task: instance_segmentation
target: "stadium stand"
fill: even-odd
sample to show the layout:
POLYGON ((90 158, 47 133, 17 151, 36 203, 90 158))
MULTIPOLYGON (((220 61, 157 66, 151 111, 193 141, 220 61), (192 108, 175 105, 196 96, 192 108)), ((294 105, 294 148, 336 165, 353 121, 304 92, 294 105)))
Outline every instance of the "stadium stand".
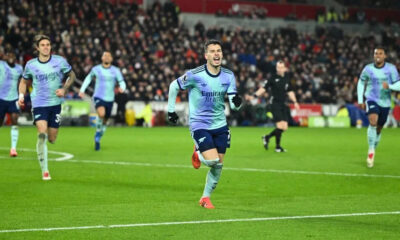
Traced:
MULTIPOLYGON (((292 81, 300 103, 332 103, 341 104, 355 102, 356 82, 363 65, 372 60, 371 49, 378 44, 384 45, 390 52, 390 61, 400 67, 399 55, 400 37, 392 32, 390 27, 382 28, 381 32, 369 34, 365 36, 344 34, 339 26, 326 28, 323 24, 311 34, 297 31, 294 27, 283 27, 271 30, 226 29, 217 26, 207 28, 200 21, 192 30, 185 26, 185 22, 179 20, 180 8, 170 1, 163 4, 156 2, 151 8, 144 10, 134 3, 112 3, 108 1, 81 1, 24 0, 16 6, 13 1, 5 0, 0 10, 0 41, 2 47, 10 46, 14 48, 23 64, 34 56, 31 41, 35 34, 42 33, 50 35, 53 41, 54 52, 66 57, 73 67, 79 79, 83 79, 91 67, 100 62, 100 55, 104 49, 114 52, 115 64, 121 68, 127 83, 129 100, 139 100, 166 101, 169 83, 189 69, 203 63, 202 45, 206 38, 217 38, 223 40, 225 57, 224 64, 236 73, 240 94, 252 91, 273 71, 274 62, 278 59, 283 59, 290 67, 292 74, 292 81)), ((187 100, 186 93, 181 93, 180 100, 187 100)), ((73 99, 77 95, 72 92, 68 95, 73 99)))

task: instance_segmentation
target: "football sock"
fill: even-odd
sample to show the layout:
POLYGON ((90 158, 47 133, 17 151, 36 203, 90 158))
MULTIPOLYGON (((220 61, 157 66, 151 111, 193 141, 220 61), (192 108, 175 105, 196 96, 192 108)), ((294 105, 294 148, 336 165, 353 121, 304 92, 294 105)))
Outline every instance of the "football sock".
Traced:
POLYGON ((375 141, 375 146, 374 146, 376 149, 381 139, 381 133, 380 133, 378 134, 377 135, 375 141))
POLYGON ((284 131, 280 129, 276 129, 276 148, 279 148, 280 147, 281 137, 281 136, 283 132, 284 131))
POLYGON ((107 127, 104 123, 101 131, 101 136, 103 136, 107 128, 107 127))
POLYGON ((369 149, 371 150, 375 149, 375 146, 377 135, 376 127, 374 127, 370 125, 368 127, 367 133, 369 149))
POLYGON ((96 128, 95 141, 98 142, 99 142, 102 136, 103 126, 103 120, 99 117, 98 116, 96 123, 96 128))
POLYGON ((11 128, 11 148, 16 149, 18 140, 19 133, 18 126, 13 125, 11 128))
POLYGON ((42 173, 46 171, 48 171, 48 167, 47 148, 47 143, 46 145, 47 138, 47 134, 41 133, 38 135, 37 146, 37 154, 39 162, 41 167, 42 173))
POLYGON ((211 193, 213 192, 217 185, 221 175, 223 164, 221 163, 217 163, 217 164, 211 167, 207 174, 206 181, 206 182, 203 193, 203 197, 210 197, 211 193))

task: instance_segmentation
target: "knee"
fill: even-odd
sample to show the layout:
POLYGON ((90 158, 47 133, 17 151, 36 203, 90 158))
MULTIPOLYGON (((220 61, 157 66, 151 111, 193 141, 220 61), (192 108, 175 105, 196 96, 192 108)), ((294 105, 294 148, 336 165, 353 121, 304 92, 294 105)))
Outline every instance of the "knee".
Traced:
POLYGON ((214 167, 219 164, 220 164, 220 160, 221 159, 217 158, 213 160, 205 160, 204 163, 206 165, 209 167, 214 167))
POLYGON ((47 136, 46 135, 45 133, 39 133, 38 135, 38 139, 41 141, 45 141, 47 136))

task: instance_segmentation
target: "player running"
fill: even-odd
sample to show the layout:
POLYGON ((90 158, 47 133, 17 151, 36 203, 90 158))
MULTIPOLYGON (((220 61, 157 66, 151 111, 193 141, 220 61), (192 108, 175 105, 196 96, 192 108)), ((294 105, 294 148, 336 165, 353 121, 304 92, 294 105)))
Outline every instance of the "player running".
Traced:
POLYGON ((61 104, 66 93, 71 85, 75 80, 75 74, 72 70, 70 64, 61 56, 51 54, 51 42, 49 37, 45 35, 37 35, 34 39, 34 45, 38 53, 38 57, 28 61, 25 67, 19 87, 19 98, 18 102, 20 106, 24 106, 24 97, 26 90, 27 80, 32 80, 32 85, 33 89, 31 94, 34 122, 37 128, 38 133, 37 146, 37 153, 42 172, 42 179, 47 181, 51 179, 48 167, 47 139, 50 143, 55 143, 58 134, 58 130, 61 120, 61 104), (64 86, 61 83, 66 79, 64 86))
POLYGON ((386 57, 385 49, 382 47, 376 47, 374 50, 374 62, 365 66, 361 73, 358 83, 357 88, 358 102, 363 109, 365 109, 368 115, 369 123, 367 133, 369 149, 368 148, 367 167, 372 168, 374 165, 375 150, 380 142, 382 129, 387 119, 391 104, 391 90, 400 91, 400 86, 399 75, 396 66, 390 63, 385 61, 386 57), (365 98, 365 104, 364 101, 364 96, 365 98))
POLYGON ((111 52, 105 51, 102 56, 102 63, 93 67, 89 73, 86 77, 82 85, 80 90, 79 95, 82 98, 86 89, 89 85, 93 79, 96 79, 94 95, 93 94, 96 109, 98 116, 96 123, 95 144, 95 149, 96 151, 100 150, 100 141, 106 129, 106 125, 111 113, 115 95, 114 90, 117 81, 119 86, 118 91, 119 93, 123 93, 125 91, 126 87, 122 74, 119 68, 113 65, 112 64, 113 58, 111 52))
POLYGON ((14 52, 8 51, 6 54, 6 61, 0 61, 0 127, 3 125, 5 114, 9 113, 11 117, 11 143, 10 156, 15 158, 18 154, 16 150, 18 140, 19 132, 18 127, 19 107, 17 103, 18 99, 18 82, 22 74, 23 70, 22 66, 15 63, 16 57, 14 52))
POLYGON ((237 110, 241 107, 242 99, 237 95, 235 77, 233 72, 221 66, 223 55, 221 44, 218 40, 210 40, 205 43, 204 48, 205 52, 204 56, 207 61, 205 65, 198 67, 187 72, 182 76, 172 82, 169 88, 168 111, 168 120, 176 124, 178 116, 175 112, 175 102, 179 90, 189 90, 189 122, 191 135, 195 143, 195 151, 192 157, 192 163, 194 168, 199 168, 202 163, 211 168, 207 174, 206 181, 202 197, 199 202, 200 206, 207 208, 215 208, 210 200, 211 194, 216 187, 221 175, 226 148, 230 148, 230 132, 227 125, 226 117, 224 111, 225 107, 224 98, 227 93, 230 105, 232 109, 237 110))

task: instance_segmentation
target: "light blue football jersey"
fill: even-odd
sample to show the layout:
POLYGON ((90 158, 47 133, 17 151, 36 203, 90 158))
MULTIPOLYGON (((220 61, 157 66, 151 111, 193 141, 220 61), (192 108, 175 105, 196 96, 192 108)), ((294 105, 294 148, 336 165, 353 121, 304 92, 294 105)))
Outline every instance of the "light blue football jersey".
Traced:
POLYGON ((365 66, 360 76, 358 84, 358 103, 363 103, 363 97, 364 95, 367 101, 372 101, 376 102, 379 106, 384 107, 391 107, 391 89, 384 89, 382 85, 383 82, 387 82, 389 84, 393 84, 399 80, 399 75, 396 66, 390 63, 386 62, 382 68, 378 68, 372 63, 365 66), (366 86, 364 91, 364 86, 366 86))
POLYGON ((84 92, 94 78, 96 79, 94 93, 93 97, 96 97, 108 102, 113 102, 115 96, 114 89, 117 81, 120 88, 124 90, 126 89, 126 85, 123 78, 121 71, 118 67, 112 65, 108 68, 105 68, 100 64, 92 68, 88 75, 86 77, 81 87, 80 92, 84 92))
POLYGON ((42 62, 37 58, 32 59, 28 61, 25 67, 22 78, 27 79, 31 79, 33 89, 31 95, 32 104, 33 108, 40 107, 46 107, 58 105, 62 103, 63 99, 55 95, 56 90, 62 88, 63 81, 71 70, 71 66, 63 57, 56 55, 51 55, 50 59, 46 62, 42 62))
POLYGON ((181 90, 189 89, 189 122, 190 130, 193 131, 200 129, 210 130, 219 128, 227 125, 226 117, 224 112, 225 108, 225 103, 224 99, 226 94, 233 95, 237 93, 236 86, 236 81, 233 72, 228 69, 221 67, 221 71, 216 75, 211 74, 207 69, 206 65, 202 65, 185 73, 185 74, 177 79, 178 84, 181 90))
POLYGON ((1 61, 0 59, 0 99, 2 100, 9 101, 13 101, 18 99, 18 82, 23 73, 23 69, 21 65, 17 64, 16 63, 14 67, 9 66, 7 62, 5 61, 1 61))

